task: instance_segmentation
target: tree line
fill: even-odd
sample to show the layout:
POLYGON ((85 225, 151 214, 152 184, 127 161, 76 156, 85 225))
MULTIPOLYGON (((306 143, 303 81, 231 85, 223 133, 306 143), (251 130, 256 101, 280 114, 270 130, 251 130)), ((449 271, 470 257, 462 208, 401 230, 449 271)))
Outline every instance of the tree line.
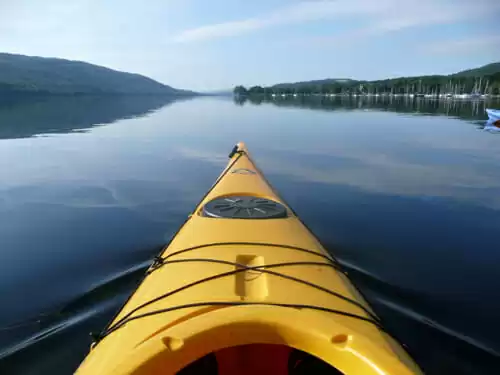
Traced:
POLYGON ((248 88, 240 85, 235 87, 233 91, 235 95, 239 95, 244 96, 248 95, 297 94, 301 95, 318 94, 334 94, 338 95, 369 94, 431 94, 435 95, 446 94, 468 94, 472 93, 498 95, 500 94, 500 72, 481 76, 442 76, 438 75, 415 77, 406 77, 373 81, 341 80, 333 80, 318 84, 311 84, 307 83, 299 84, 285 84, 266 87, 260 86, 255 86, 248 88))

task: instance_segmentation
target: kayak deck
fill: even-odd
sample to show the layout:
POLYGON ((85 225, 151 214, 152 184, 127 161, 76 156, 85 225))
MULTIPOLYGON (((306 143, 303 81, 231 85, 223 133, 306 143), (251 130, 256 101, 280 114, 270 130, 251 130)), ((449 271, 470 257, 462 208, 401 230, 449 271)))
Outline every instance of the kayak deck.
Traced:
POLYGON ((103 333, 79 369, 77 374, 228 374, 232 373, 299 374, 299 366, 326 366, 332 374, 420 374, 420 370, 400 345, 385 332, 378 318, 342 271, 340 267, 271 187, 251 159, 244 145, 239 144, 230 155, 230 163, 168 246, 155 260, 142 283, 103 333))

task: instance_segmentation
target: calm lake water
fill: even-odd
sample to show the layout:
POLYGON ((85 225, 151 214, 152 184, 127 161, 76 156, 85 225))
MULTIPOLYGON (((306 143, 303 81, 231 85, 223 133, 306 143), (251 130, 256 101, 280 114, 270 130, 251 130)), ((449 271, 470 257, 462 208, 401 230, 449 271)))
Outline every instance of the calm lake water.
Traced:
MULTIPOLYGON (((179 101, 150 97, 133 98, 57 97, 1 100, 0 105, 0 374, 71 374, 90 348, 89 331, 99 332, 132 291, 148 265, 226 165, 228 152, 237 141, 244 140, 267 177, 330 251, 344 263, 356 285, 363 290, 390 330, 405 344, 427 374, 499 374, 500 364, 498 276, 500 265, 500 133, 486 125, 485 103, 410 100, 322 98, 238 101, 227 98, 201 98, 179 101)), ((500 103, 490 102, 486 106, 500 108, 500 103)))

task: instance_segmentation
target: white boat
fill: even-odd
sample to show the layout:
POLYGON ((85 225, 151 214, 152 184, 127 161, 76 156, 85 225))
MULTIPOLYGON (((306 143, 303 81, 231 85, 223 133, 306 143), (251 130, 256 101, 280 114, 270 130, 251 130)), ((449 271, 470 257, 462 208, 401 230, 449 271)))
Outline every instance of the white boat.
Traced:
POLYGON ((500 122, 500 110, 494 109, 486 109, 489 119, 489 122, 494 123, 500 122))

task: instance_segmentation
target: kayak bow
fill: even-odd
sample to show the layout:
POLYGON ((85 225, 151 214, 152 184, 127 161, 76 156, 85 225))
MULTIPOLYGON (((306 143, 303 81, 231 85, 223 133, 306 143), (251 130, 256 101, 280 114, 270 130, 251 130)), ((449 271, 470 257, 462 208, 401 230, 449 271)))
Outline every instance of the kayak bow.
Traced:
POLYGON ((420 370, 402 347, 384 329, 379 319, 348 279, 335 259, 329 255, 289 207, 271 187, 251 159, 245 146, 240 142, 231 152, 229 164, 170 243, 154 261, 141 284, 107 328, 96 339, 89 354, 78 370, 77 375, 132 374, 271 374, 275 375, 316 373, 335 374, 421 374, 420 370))

